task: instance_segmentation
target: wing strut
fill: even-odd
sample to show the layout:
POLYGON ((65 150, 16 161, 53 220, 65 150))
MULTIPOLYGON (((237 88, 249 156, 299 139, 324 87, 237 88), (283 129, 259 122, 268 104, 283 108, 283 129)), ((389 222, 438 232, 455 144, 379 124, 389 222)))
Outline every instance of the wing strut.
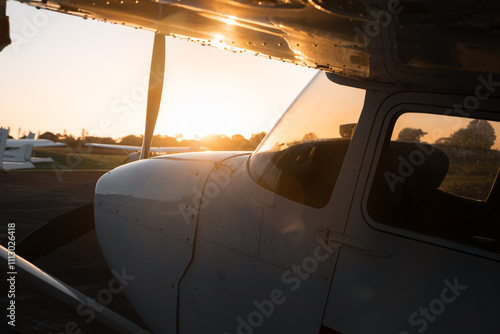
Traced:
POLYGON ((86 305, 89 309, 93 309, 96 321, 119 333, 128 334, 150 334, 149 332, 95 301, 89 303, 90 298, 68 285, 54 278, 40 269, 16 254, 15 257, 5 248, 0 245, 0 266, 5 274, 6 271, 8 276, 13 275, 32 288, 60 301, 76 309, 82 305, 86 305), (13 273, 11 268, 16 268, 13 273))
POLYGON ((140 157, 141 160, 149 157, 151 143, 160 106, 163 86, 165 65, 165 36, 158 33, 155 34, 152 57, 147 104, 147 109, 144 135, 140 157))

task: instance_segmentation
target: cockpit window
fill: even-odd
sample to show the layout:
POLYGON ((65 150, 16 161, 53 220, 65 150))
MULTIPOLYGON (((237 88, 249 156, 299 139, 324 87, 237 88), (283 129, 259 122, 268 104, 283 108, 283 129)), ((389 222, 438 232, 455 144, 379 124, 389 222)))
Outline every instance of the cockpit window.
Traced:
POLYGON ((264 188, 268 189, 285 198, 317 208, 324 207, 328 202, 331 195, 351 139, 354 133, 364 103, 365 91, 358 89, 339 85, 329 81, 324 73, 318 73, 290 107, 275 127, 264 140, 254 153, 250 161, 250 173, 253 179, 264 188))

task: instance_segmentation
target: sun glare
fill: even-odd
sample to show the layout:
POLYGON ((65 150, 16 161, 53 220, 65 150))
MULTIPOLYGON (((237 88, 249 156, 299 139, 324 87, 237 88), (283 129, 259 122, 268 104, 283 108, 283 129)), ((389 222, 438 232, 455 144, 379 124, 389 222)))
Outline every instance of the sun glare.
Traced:
POLYGON ((224 18, 223 21, 224 22, 230 25, 235 25, 236 23, 236 22, 235 18, 231 17, 227 17, 229 18, 224 18))
POLYGON ((227 47, 224 41, 225 37, 225 36, 218 34, 214 36, 216 40, 212 41, 211 45, 216 47, 220 49, 223 49, 227 47))
POLYGON ((210 134, 223 134, 231 136, 236 129, 241 128, 242 120, 239 119, 241 113, 238 110, 238 106, 234 105, 231 100, 221 94, 206 92, 190 98, 181 100, 175 107, 176 113, 165 112, 168 116, 158 120, 157 129, 157 133, 172 133, 172 129, 184 129, 182 133, 184 138, 190 138, 203 137, 210 134))

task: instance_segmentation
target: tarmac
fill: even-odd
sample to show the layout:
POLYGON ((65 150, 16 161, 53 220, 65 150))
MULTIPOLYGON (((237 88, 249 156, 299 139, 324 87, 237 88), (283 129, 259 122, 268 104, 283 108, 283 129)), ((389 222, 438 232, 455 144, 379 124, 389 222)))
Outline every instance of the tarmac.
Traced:
MULTIPOLYGON (((16 171, 0 175, 0 245, 7 247, 7 227, 9 223, 15 223, 15 234, 17 243, 25 236, 57 216, 76 208, 92 202, 96 181, 107 171, 70 171, 60 172, 32 170, 28 171, 16 171)), ((22 282, 16 284, 15 300, 16 310, 15 327, 8 324, 7 309, 9 303, 6 273, 0 272, 0 307, 5 314, 0 320, 0 333, 113 333, 108 329, 101 327, 94 321, 89 321, 89 317, 83 317, 77 314, 77 310, 52 299, 46 295, 32 292, 28 286, 23 286, 22 282), (78 327, 74 328, 70 324, 76 323, 78 327)), ((61 248, 37 260, 33 264, 60 280, 70 285, 86 295, 95 299, 99 291, 106 288, 112 276, 99 248, 94 229, 92 231, 61 248)), ((122 294, 115 294, 108 307, 144 328, 145 326, 122 294)))

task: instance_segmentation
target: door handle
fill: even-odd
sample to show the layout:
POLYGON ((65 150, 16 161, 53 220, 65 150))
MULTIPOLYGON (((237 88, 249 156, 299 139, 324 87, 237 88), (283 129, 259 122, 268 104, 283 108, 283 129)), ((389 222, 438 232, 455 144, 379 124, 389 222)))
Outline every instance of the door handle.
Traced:
POLYGON ((358 239, 347 236, 343 234, 333 232, 327 229, 318 229, 316 235, 317 239, 321 240, 327 245, 338 249, 342 248, 366 255, 371 256, 389 258, 393 255, 388 251, 374 244, 358 239))

